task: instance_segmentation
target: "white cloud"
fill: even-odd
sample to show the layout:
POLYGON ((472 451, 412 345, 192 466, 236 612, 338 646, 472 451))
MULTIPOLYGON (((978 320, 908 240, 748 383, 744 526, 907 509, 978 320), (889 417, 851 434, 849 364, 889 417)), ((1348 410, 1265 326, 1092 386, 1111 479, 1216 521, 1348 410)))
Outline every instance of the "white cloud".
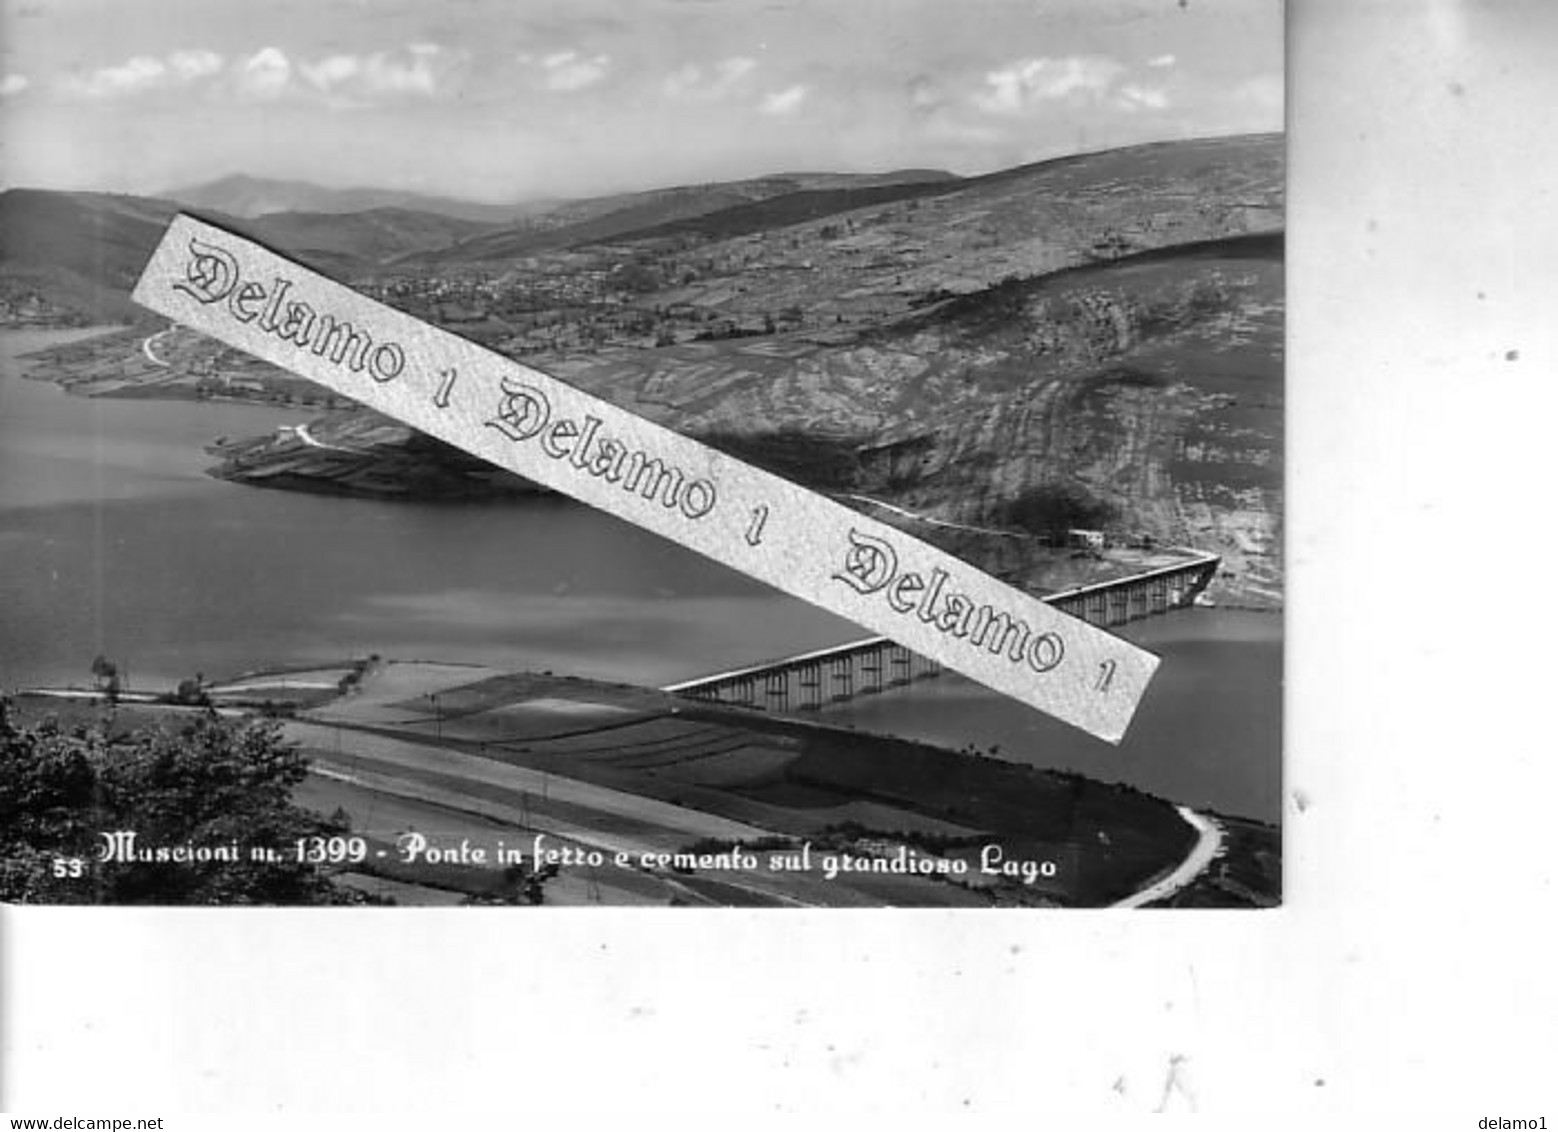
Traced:
POLYGON ((438 80, 432 63, 438 52, 413 52, 409 61, 384 53, 376 53, 367 57, 362 70, 362 84, 365 93, 376 95, 399 94, 433 95, 437 91, 438 80))
POLYGON ((67 80, 67 86, 77 93, 94 98, 104 98, 137 93, 163 85, 169 74, 169 69, 160 59, 148 56, 135 56, 122 63, 98 69, 85 76, 67 80))
POLYGON ((445 53, 437 44, 416 43, 399 52, 377 52, 366 55, 336 54, 312 63, 299 62, 297 69, 314 88, 330 96, 336 106, 351 106, 365 100, 403 95, 431 96, 437 93, 439 85, 439 70, 445 53))
POLYGON ((773 115, 786 115, 795 111, 807 97, 808 89, 805 85, 797 84, 784 90, 771 93, 763 99, 760 108, 763 113, 773 115))
POLYGON ((185 86, 218 74, 224 66, 224 57, 213 51, 197 48, 175 51, 163 57, 142 55, 65 80, 62 85, 69 92, 89 98, 108 98, 133 95, 155 90, 185 86))
POLYGON ((756 68, 758 62, 750 57, 736 56, 720 61, 715 68, 718 78, 718 82, 724 84, 732 84, 756 68))
POLYGON ((1171 53, 1166 53, 1153 57, 1147 61, 1147 66, 1155 68, 1165 68, 1174 66, 1177 61, 1177 57, 1171 53))
POLYGON ((1144 87, 1134 84, 1126 84, 1120 88, 1117 99, 1117 104, 1128 111, 1141 109, 1158 110, 1166 109, 1169 104, 1169 98, 1164 90, 1144 87))
POLYGON ((746 56, 732 56, 707 67, 689 63, 671 74, 664 81, 665 92, 675 97, 704 100, 720 99, 731 93, 758 65, 756 60, 746 56))
POLYGON ((0 97, 12 96, 20 93, 31 85, 29 80, 25 76, 18 74, 9 74, 0 79, 0 97))
POLYGON ((548 89, 562 92, 577 91, 596 84, 605 78, 610 66, 610 56, 605 54, 583 57, 573 50, 551 53, 540 60, 545 73, 544 84, 548 89))
POLYGON ((201 49, 176 51, 167 57, 170 71, 182 82, 190 82, 217 74, 222 68, 224 61, 223 56, 213 51, 201 49))
POLYGON ((457 64, 462 53, 452 55, 437 44, 420 42, 400 50, 360 55, 340 53, 312 61, 291 57, 279 47, 267 46, 233 60, 230 68, 221 53, 199 48, 174 51, 162 57, 140 56, 64 81, 64 88, 82 97, 105 98, 186 87, 229 73, 222 89, 253 99, 265 100, 311 94, 322 96, 334 107, 360 105, 373 98, 408 95, 431 96, 437 92, 440 80, 451 64, 457 64))
POLYGON ((339 54, 327 57, 312 64, 302 64, 300 69, 309 82, 320 89, 328 91, 341 86, 351 80, 361 72, 361 64, 357 56, 339 54))
POLYGON ((293 66, 287 55, 276 47, 264 47, 241 62, 236 77, 240 90, 254 97, 264 99, 277 97, 285 92, 291 81, 293 66))
POLYGON ((1069 56, 1061 58, 1040 57, 1014 62, 1006 67, 987 73, 985 80, 987 89, 973 96, 977 106, 991 113, 1016 113, 1044 102, 1082 96, 1099 96, 1108 89, 1124 70, 1121 64, 1109 58, 1097 56, 1069 56))

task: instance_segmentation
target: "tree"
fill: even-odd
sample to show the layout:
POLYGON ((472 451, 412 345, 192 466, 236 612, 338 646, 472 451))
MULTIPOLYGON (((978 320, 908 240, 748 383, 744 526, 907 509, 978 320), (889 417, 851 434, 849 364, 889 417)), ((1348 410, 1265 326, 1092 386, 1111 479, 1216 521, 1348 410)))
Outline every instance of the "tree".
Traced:
POLYGON ((209 694, 205 690, 205 682, 201 673, 197 673, 195 678, 180 680, 173 698, 179 703, 189 705, 208 706, 211 702, 209 694))
POLYGON ((359 894, 335 887, 318 866, 299 861, 294 848, 298 839, 339 832, 329 821, 293 805, 290 792, 307 774, 307 763, 295 746, 283 741, 278 725, 266 721, 225 719, 209 713, 182 722, 113 736, 106 728, 80 725, 67 730, 52 718, 31 726, 18 723, 11 703, 0 698, 0 901, 43 903, 202 904, 323 904, 363 902, 359 894), (100 861, 105 833, 134 832, 138 850, 238 847, 237 860, 167 861, 100 861), (277 860, 257 861, 250 855, 253 850, 275 849, 277 860))
POLYGON ((1109 502, 1095 498, 1082 485, 1066 482, 1052 482, 1030 487, 999 509, 998 520, 1031 531, 1063 545, 1069 530, 1076 528, 1103 528, 1116 520, 1118 510, 1109 502))
POLYGON ((102 688, 105 681, 117 678, 117 666, 100 653, 93 660, 91 670, 96 687, 102 688))

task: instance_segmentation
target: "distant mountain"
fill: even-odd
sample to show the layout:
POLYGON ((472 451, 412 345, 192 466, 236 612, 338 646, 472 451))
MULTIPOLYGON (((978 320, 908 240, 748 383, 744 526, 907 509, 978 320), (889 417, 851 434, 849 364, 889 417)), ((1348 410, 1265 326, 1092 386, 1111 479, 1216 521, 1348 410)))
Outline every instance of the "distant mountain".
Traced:
POLYGON ((613 218, 611 230, 627 230, 623 224, 639 227, 703 215, 726 208, 800 192, 957 181, 956 175, 940 170, 910 169, 881 173, 788 172, 730 181, 696 183, 580 198, 533 202, 510 225, 518 230, 555 229, 613 218))
POLYGON ((169 190, 162 196, 187 206, 216 210, 235 217, 251 219, 283 212, 346 214, 381 209, 408 210, 481 223, 498 223, 512 220, 526 211, 522 204, 498 205, 392 190, 365 188, 336 189, 298 181, 257 178, 238 174, 204 184, 169 190))
MULTIPOLYGON (((548 252, 632 243, 654 251, 703 249, 706 259, 730 258, 790 272, 742 280, 749 305, 773 302, 769 281, 796 292, 778 299, 781 305, 814 298, 832 282, 798 274, 822 269, 858 291, 862 274, 892 279, 894 288, 973 290, 1010 275, 1056 270, 1099 257, 1280 226, 1285 139, 1270 133, 1155 143, 1057 158, 968 178, 919 169, 880 175, 795 174, 568 202, 440 249, 414 253, 400 266, 445 269, 466 265, 495 266, 548 252)), ((679 298, 705 302, 708 288, 698 288, 679 298)))
POLYGON ((281 213, 243 220, 210 208, 192 208, 170 200, 102 193, 15 189, 0 193, 0 277, 25 283, 28 289, 54 304, 102 322, 146 317, 127 297, 172 217, 186 210, 269 244, 332 276, 348 277, 386 260, 424 248, 441 246, 485 229, 480 223, 402 209, 376 209, 354 214, 281 213))
POLYGON ((952 175, 912 169, 899 173, 859 175, 811 173, 531 204, 529 218, 515 222, 520 206, 505 208, 378 190, 335 190, 302 183, 232 177, 158 198, 106 193, 16 189, 0 192, 0 272, 53 303, 91 318, 119 320, 143 317, 127 297, 168 222, 183 209, 267 242, 326 273, 345 278, 391 261, 424 256, 436 264, 446 249, 475 244, 471 251, 450 255, 449 263, 515 254, 526 239, 547 246, 593 240, 787 194, 848 184, 881 185, 900 178, 932 184, 952 175), (495 230, 498 236, 490 250, 478 243, 495 230), (509 225, 495 227, 492 217, 501 216, 509 225))
POLYGON ((799 196, 830 197, 857 192, 894 199, 957 184, 960 179, 946 171, 909 169, 877 174, 823 173, 787 173, 736 181, 689 185, 534 205, 529 215, 446 249, 415 257, 425 263, 483 263, 515 258, 543 251, 609 240, 628 233, 645 231, 799 196))
POLYGON ((214 210, 237 218, 254 219, 285 213, 340 215, 389 210, 429 214, 477 224, 553 228, 599 219, 609 214, 639 210, 623 221, 633 227, 642 227, 796 191, 954 180, 954 174, 939 170, 909 169, 871 174, 796 172, 736 181, 672 187, 583 198, 518 201, 508 204, 494 204, 395 190, 368 188, 331 188, 303 181, 259 178, 237 173, 211 182, 167 190, 161 197, 189 207, 214 210))
POLYGON ((272 213, 245 221, 247 228, 267 241, 306 258, 335 259, 343 265, 369 266, 412 253, 446 246, 488 230, 491 225, 432 212, 386 207, 353 213, 297 212, 272 213))
MULTIPOLYGON (((1244 135, 1142 145, 1051 160, 944 183, 804 192, 614 236, 597 257, 606 260, 637 256, 655 261, 668 285, 653 297, 659 304, 690 303, 745 323, 795 307, 850 323, 887 317, 934 296, 971 293, 1012 277, 1026 278, 1170 247, 1284 228, 1285 140, 1279 135, 1244 135)), ((483 246, 498 237, 492 232, 435 254, 442 257, 483 246)))
MULTIPOLYGON (((970 293, 1012 276, 1027 277, 1179 244, 1282 229, 1284 142, 1279 134, 1161 143, 1066 157, 967 179, 931 169, 862 174, 802 172, 563 201, 534 202, 502 224, 437 211, 456 202, 414 197, 431 207, 419 209, 381 203, 410 195, 233 178, 184 193, 183 206, 244 231, 336 277, 363 277, 391 266, 396 273, 447 273, 472 265, 487 270, 542 256, 527 269, 552 274, 578 271, 585 260, 608 269, 626 255, 654 261, 657 305, 690 304, 744 327, 796 309, 844 326, 900 314, 927 297, 970 293), (234 218, 260 207, 306 199, 330 206, 234 218), (337 212, 351 202, 365 206, 356 212, 337 212)), ((126 295, 179 201, 108 194, 12 190, 0 195, 0 264, 7 275, 57 281, 62 305, 87 313, 126 295)))

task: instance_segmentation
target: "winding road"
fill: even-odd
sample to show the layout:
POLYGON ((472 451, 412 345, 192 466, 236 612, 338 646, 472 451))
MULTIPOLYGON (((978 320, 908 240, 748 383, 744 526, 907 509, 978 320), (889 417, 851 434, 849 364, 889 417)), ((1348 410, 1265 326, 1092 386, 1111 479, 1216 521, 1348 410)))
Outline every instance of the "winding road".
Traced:
POLYGON ((851 493, 842 493, 841 498, 862 502, 882 509, 905 518, 944 528, 982 534, 1013 538, 1029 537, 1019 532, 982 527, 945 520, 917 513, 887 502, 863 495, 851 493))
POLYGON ((170 327, 145 338, 141 345, 143 353, 150 362, 158 367, 169 368, 169 363, 157 355, 152 348, 152 343, 157 339, 172 332, 176 328, 170 327))
POLYGON ((1168 873, 1135 893, 1115 903, 1112 907, 1127 908, 1141 907, 1169 896, 1186 886, 1204 871, 1222 851, 1223 831, 1216 821, 1179 804, 1176 809, 1180 816, 1198 832, 1197 842, 1181 863, 1168 873))
POLYGON ((278 426, 278 432, 290 432, 302 443, 307 446, 324 450, 346 452, 360 455, 364 453, 359 449, 328 443, 320 440, 313 436, 307 423, 293 425, 278 426))

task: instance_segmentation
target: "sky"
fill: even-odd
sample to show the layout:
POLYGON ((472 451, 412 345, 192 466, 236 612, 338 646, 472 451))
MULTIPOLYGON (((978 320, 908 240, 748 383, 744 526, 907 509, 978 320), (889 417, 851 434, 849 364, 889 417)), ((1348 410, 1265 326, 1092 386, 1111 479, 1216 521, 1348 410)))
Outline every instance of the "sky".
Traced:
POLYGON ((344 187, 383 187, 497 202, 608 192, 800 170, 876 171, 914 167, 978 173, 1071 152, 1156 140, 1283 128, 1283 0, 235 0, 0 0, 0 184, 153 193, 238 173, 344 187))

